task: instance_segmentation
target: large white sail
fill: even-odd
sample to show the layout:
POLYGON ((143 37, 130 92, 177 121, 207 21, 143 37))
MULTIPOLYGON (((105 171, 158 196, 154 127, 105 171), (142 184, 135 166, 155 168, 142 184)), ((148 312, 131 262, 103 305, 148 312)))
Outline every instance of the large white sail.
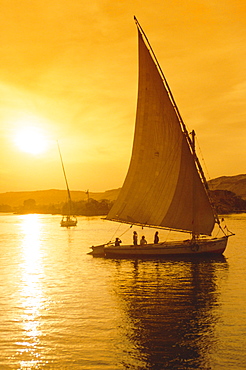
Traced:
POLYGON ((213 212, 195 164, 194 158, 182 129, 177 115, 158 69, 143 39, 142 33, 138 29, 139 47, 139 75, 138 98, 135 131, 132 156, 128 172, 119 196, 109 213, 107 219, 129 223, 168 228, 200 234, 210 235, 213 229, 215 221, 213 212))

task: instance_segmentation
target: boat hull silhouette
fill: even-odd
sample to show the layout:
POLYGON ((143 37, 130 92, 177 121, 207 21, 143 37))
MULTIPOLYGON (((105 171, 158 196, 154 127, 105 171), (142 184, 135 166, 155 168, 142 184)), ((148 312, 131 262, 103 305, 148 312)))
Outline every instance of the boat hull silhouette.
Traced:
POLYGON ((196 241, 188 240, 177 242, 179 241, 173 241, 165 242, 157 244, 133 245, 125 245, 117 246, 110 244, 104 244, 96 246, 92 246, 92 251, 89 253, 95 256, 114 257, 128 257, 130 256, 135 257, 140 257, 149 256, 147 257, 158 256, 190 255, 199 254, 222 254, 226 248, 227 242, 229 236, 224 236, 220 238, 200 239, 196 241))
POLYGON ((63 217, 60 223, 61 227, 69 227, 76 226, 77 224, 77 219, 74 217, 68 216, 64 216, 66 217, 63 217))

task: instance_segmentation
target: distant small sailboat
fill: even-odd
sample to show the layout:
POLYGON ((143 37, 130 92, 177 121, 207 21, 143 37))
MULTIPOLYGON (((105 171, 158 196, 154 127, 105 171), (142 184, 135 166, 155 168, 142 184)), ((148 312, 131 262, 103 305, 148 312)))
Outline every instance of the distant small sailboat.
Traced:
POLYGON ((67 214, 63 216, 61 221, 60 224, 63 227, 69 227, 76 226, 77 224, 77 219, 75 215, 72 215, 72 203, 71 196, 69 188, 64 165, 62 157, 61 152, 59 145, 59 144, 57 141, 58 149, 61 161, 63 171, 67 189, 68 203, 68 210, 67 214))
POLYGON ((136 117, 135 133, 131 161, 126 178, 118 197, 106 219, 122 223, 185 232, 191 234, 184 240, 157 242, 140 245, 121 245, 110 242, 92 247, 90 254, 108 257, 157 256, 207 254, 222 254, 226 248, 228 237, 234 234, 222 228, 218 217, 210 202, 208 191, 208 185, 195 150, 195 133, 189 134, 178 109, 166 79, 144 32, 136 18, 135 17, 138 33, 139 55, 139 70, 138 99, 136 117), (221 237, 211 237, 215 224, 219 225, 219 230, 223 233, 221 237))

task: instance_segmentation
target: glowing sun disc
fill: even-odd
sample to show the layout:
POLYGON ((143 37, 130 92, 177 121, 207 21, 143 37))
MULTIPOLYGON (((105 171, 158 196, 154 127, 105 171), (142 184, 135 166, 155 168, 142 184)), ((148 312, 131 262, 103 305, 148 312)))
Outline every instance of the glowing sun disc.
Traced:
POLYGON ((19 149, 25 152, 32 154, 39 154, 44 152, 47 148, 47 141, 45 137, 42 132, 38 129, 34 127, 26 127, 21 129, 16 133, 15 138, 15 142, 19 149))

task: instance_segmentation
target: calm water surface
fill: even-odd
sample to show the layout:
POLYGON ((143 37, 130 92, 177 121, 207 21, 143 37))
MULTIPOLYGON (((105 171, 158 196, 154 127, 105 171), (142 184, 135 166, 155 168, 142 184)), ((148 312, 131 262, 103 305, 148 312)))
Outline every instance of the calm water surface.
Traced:
MULTIPOLYGON (((120 236, 128 228, 96 218, 79 218, 78 226, 72 230, 59 227, 60 217, 47 215, 12 215, 0 214, 0 331, 0 369, 29 369, 84 369, 88 370, 125 369, 215 369, 238 370, 246 368, 246 300, 245 296, 246 282, 246 214, 228 216, 226 220, 228 227, 237 234, 230 239, 224 257, 215 259, 151 260, 113 260, 93 257, 87 254, 91 245, 107 241, 116 236, 120 236)), ((131 240, 132 230, 125 234, 120 237, 126 242, 131 240)), ((147 241, 153 237, 154 230, 144 231, 147 241)))

